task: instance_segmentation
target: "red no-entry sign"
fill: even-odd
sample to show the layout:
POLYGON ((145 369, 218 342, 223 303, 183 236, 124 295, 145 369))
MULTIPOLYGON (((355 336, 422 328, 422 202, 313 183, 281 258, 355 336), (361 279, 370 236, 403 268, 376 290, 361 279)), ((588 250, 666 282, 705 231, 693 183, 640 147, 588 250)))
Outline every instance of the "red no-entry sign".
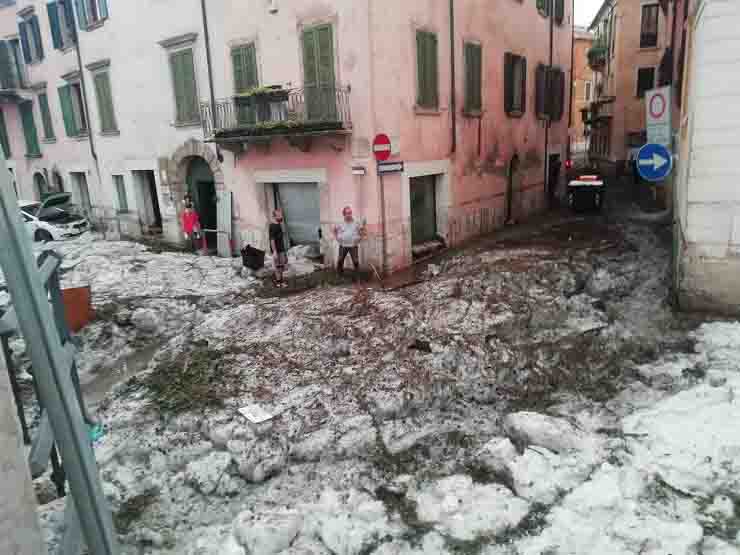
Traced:
POLYGON ((386 161, 390 158, 392 149, 391 146, 391 141, 389 137, 385 134, 378 134, 375 138, 373 142, 373 152, 375 157, 378 162, 386 161))

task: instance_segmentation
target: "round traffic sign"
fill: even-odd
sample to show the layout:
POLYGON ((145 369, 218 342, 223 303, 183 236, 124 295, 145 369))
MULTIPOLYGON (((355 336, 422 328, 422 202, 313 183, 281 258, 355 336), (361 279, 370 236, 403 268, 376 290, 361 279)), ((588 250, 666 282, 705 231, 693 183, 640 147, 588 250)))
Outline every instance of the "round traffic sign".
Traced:
POLYGON ((639 150, 636 161, 639 174, 647 181, 656 182, 661 181, 669 175, 673 166, 673 158, 671 153, 665 146, 658 144, 648 143, 639 150))
POLYGON ((651 116, 656 119, 661 118, 665 112, 667 105, 666 98, 660 93, 656 93, 650 100, 649 109, 651 116))
POLYGON ((375 138, 373 142, 373 152, 375 157, 378 162, 386 161, 390 158, 392 150, 390 138, 385 134, 378 134, 375 138))

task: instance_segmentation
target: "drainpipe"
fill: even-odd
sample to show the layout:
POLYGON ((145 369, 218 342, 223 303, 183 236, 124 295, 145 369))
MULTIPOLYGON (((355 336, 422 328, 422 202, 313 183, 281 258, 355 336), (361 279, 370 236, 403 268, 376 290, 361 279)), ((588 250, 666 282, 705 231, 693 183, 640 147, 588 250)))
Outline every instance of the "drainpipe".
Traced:
POLYGON ((451 55, 450 70, 451 68, 451 98, 450 103, 451 117, 451 153, 455 153, 457 144, 456 127, 457 114, 456 113, 456 76, 455 53, 455 37, 454 0, 449 0, 450 51, 451 55))
MULTIPOLYGON (((550 164, 549 153, 549 138, 551 121, 549 117, 545 121, 545 167, 544 172, 545 184, 547 195, 548 206, 550 205, 552 194, 550 190, 549 175, 550 164)), ((554 21, 554 0, 550 0, 549 13, 549 51, 548 74, 548 86, 550 83, 549 75, 551 71, 553 63, 553 43, 554 21)))
MULTIPOLYGON (((216 106, 214 86, 212 67, 212 61, 210 43, 210 38, 207 14, 205 0, 201 0, 201 4, 203 25, 207 67, 209 86, 211 109, 211 120, 212 128, 215 132, 216 126, 216 106)), ((223 156, 217 143, 216 145, 217 159, 218 157, 219 162, 223 162, 223 156)))
MULTIPOLYGON (((574 21, 575 5, 575 0, 572 0, 571 24, 572 28, 571 47, 570 76, 569 106, 568 117, 568 126, 570 130, 573 124, 572 116, 573 118, 573 97, 574 73, 574 57, 575 35, 575 25, 574 21)), ((569 149, 568 154, 568 158, 570 158, 570 148, 571 144, 569 138, 568 147, 569 149)))
MULTIPOLYGON (((88 98, 84 75, 80 44, 80 33, 75 29, 75 49, 79 74, 80 74, 80 83, 82 95, 83 106, 87 123, 88 133, 88 141, 92 158, 94 160, 98 182, 102 186, 102 177, 99 160, 95 145, 94 136, 88 103, 88 98)), ((118 223, 120 230, 120 220, 118 223)), ((92 211, 92 202, 90 208, 92 211)))

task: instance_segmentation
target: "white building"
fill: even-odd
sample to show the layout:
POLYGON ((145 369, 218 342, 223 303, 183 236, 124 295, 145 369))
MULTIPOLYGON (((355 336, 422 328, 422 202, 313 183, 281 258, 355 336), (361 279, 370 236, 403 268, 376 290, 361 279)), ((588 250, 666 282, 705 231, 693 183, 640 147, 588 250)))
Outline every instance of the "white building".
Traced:
MULTIPOLYGON (((197 197, 204 226, 217 228, 217 192, 224 189, 225 176, 215 147, 204 145, 199 106, 210 97, 204 20, 201 0, 0 0, 0 72, 2 76, 0 134, 20 198, 38 198, 52 190, 71 191, 77 205, 101 225, 131 235, 163 233, 169 241, 181 240, 175 203, 182 195, 172 195, 173 188, 181 192, 190 187, 214 193, 197 197)), ((217 3, 209 2, 210 21, 216 33, 224 18, 217 3)), ((220 227, 230 234, 231 218, 225 215, 220 227)), ((213 56, 222 63, 223 49, 216 50, 213 56)), ((224 208, 230 215, 230 201, 224 208)))
POLYGON ((740 313, 740 170, 737 160, 740 149, 740 59, 740 3, 735 0, 702 0, 692 2, 686 64, 687 85, 684 89, 683 113, 680 130, 680 150, 676 194, 678 223, 676 233, 676 286, 682 306, 688 309, 740 313))

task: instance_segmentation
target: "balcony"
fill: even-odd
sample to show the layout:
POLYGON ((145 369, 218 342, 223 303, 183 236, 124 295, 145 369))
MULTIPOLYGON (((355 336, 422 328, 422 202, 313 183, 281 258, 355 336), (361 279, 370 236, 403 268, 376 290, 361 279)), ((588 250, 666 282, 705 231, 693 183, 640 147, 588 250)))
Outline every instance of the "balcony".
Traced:
POLYGON ((606 46, 596 42, 587 53, 588 62, 591 69, 595 71, 602 71, 606 65, 608 50, 606 46))
POLYGON ((614 97, 607 97, 591 103, 589 110, 589 123, 595 128, 603 127, 608 125, 608 121, 614 117, 614 97))
POLYGON ((335 87, 315 87, 291 89, 284 89, 277 87, 260 87, 249 92, 216 102, 213 111, 210 103, 201 103, 201 118, 205 139, 221 144, 253 142, 266 142, 275 137, 307 137, 320 135, 349 133, 352 128, 350 106, 350 89, 335 87))

